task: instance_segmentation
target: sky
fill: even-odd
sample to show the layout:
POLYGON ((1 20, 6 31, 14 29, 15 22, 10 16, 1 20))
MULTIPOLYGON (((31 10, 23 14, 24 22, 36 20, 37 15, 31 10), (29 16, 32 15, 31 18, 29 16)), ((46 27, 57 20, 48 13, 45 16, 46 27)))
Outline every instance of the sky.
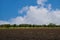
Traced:
POLYGON ((0 0, 0 24, 50 24, 48 23, 60 24, 59 20, 60 22, 60 0, 0 0))

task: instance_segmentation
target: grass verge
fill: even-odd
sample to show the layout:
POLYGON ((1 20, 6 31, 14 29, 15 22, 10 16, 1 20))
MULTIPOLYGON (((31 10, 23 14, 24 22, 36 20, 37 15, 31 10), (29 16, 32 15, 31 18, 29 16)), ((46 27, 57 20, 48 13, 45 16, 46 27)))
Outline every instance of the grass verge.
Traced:
POLYGON ((0 29, 60 29, 60 27, 8 27, 10 28, 4 27, 0 27, 0 29))

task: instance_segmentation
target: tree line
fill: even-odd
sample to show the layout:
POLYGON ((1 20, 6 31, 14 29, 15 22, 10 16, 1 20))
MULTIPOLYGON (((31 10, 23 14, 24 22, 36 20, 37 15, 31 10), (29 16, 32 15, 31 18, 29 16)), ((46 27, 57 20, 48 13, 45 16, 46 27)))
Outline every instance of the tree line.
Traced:
POLYGON ((56 25, 56 24, 51 23, 47 25, 43 24, 45 25, 36 25, 32 24, 34 25, 30 24, 22 24, 18 25, 14 24, 12 25, 8 24, 4 24, 0 25, 0 27, 60 27, 60 25, 56 25))

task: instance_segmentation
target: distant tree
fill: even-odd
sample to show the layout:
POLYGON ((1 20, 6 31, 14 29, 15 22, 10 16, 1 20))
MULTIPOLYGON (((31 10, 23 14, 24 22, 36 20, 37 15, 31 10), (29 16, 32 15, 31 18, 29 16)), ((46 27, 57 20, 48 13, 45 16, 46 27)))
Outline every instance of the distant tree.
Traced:
POLYGON ((48 27, 56 27, 56 25, 52 23, 48 24, 48 27))
POLYGON ((3 25, 0 25, 0 27, 3 27, 3 25))
POLYGON ((9 28, 10 26, 10 24, 4 24, 0 26, 5 27, 9 28))
POLYGON ((44 25, 38 25, 32 24, 34 25, 30 24, 22 24, 18 25, 14 24, 13 25, 7 24, 0 25, 0 27, 8 27, 6 28, 13 27, 60 27, 60 25, 52 24, 54 23, 49 23, 48 25, 42 24, 44 25))
POLYGON ((17 27, 16 23, 15 25, 14 23, 13 27, 17 27))

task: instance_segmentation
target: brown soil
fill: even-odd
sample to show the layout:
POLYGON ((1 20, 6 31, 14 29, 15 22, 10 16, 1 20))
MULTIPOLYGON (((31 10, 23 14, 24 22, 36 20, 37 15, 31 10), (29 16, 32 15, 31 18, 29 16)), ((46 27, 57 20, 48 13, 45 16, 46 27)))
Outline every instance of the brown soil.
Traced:
POLYGON ((60 29, 0 29, 0 40, 60 40, 60 29))

